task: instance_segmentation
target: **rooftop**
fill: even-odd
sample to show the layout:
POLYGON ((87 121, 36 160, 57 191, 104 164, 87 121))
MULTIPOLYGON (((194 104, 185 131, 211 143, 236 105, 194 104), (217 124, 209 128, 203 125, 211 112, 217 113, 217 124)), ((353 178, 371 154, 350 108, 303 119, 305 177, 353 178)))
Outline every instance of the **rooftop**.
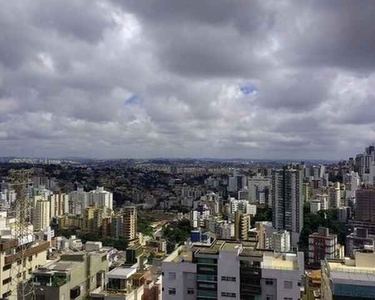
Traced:
POLYGON ((124 279, 128 278, 132 275, 136 273, 136 269, 135 268, 117 267, 109 272, 108 274, 108 278, 115 278, 124 279))

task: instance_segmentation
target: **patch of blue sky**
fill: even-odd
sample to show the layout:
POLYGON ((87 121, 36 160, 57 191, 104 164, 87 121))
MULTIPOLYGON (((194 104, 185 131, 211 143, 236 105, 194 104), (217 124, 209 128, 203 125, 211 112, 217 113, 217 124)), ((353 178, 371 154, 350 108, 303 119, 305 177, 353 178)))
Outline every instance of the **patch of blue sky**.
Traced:
POLYGON ((127 105, 135 105, 140 103, 140 97, 137 95, 132 95, 132 96, 125 100, 124 104, 127 105))
POLYGON ((253 94, 258 92, 258 90, 254 85, 250 84, 243 84, 245 85, 241 85, 240 88, 241 92, 245 95, 248 95, 253 94))

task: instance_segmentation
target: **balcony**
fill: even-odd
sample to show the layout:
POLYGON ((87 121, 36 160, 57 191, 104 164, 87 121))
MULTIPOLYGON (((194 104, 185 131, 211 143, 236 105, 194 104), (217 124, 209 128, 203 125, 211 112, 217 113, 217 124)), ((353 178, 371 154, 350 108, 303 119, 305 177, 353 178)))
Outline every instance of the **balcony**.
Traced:
POLYGON ((197 277, 197 281, 202 281, 213 282, 217 282, 217 276, 211 275, 199 275, 198 273, 197 277))
MULTIPOLYGON (((34 246, 33 246, 30 248, 25 250, 25 252, 24 256, 26 257, 34 255, 42 252, 48 250, 50 246, 50 242, 42 242, 34 246)), ((21 252, 18 252, 18 253, 11 255, 5 257, 4 262, 5 265, 14 263, 15 261, 19 260, 21 256, 21 252)))
POLYGON ((217 297, 217 291, 210 291, 202 290, 198 290, 197 295, 199 297, 214 299, 218 298, 217 297))

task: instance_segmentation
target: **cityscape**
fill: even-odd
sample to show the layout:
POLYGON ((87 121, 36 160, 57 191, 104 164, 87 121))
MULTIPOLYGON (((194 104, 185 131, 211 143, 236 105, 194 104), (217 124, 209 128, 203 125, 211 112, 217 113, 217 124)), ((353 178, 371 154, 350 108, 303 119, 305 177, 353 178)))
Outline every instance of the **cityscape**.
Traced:
POLYGON ((375 0, 369 0, 63 0, 4 1, 0 7, 0 300, 343 300, 375 300, 375 36, 375 0))

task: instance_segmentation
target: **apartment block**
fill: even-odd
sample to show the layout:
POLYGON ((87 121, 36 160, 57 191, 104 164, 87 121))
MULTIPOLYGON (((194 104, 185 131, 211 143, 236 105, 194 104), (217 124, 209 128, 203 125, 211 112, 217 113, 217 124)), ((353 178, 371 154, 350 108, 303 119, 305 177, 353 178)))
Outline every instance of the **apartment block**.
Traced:
POLYGON ((291 253, 285 254, 256 250, 257 243, 249 241, 235 242, 216 240, 208 245, 200 245, 194 244, 180 247, 162 262, 163 280, 163 300, 178 299, 197 299, 201 300, 208 299, 253 299, 268 300, 273 299, 290 300, 296 300, 300 298, 301 277, 304 272, 304 260, 303 253, 291 253))
POLYGON ((357 300, 375 299, 375 253, 361 252, 357 251, 355 254, 354 259, 325 259, 322 263, 321 294, 321 299, 328 300, 357 300))
POLYGON ((90 292, 98 288, 104 288, 105 284, 105 275, 108 271, 107 250, 84 252, 79 252, 68 254, 64 254, 58 259, 43 265, 33 272, 32 277, 36 295, 36 299, 40 300, 57 299, 75 299, 77 300, 86 299, 90 292))
POLYGON ((329 229, 324 227, 319 227, 317 232, 313 233, 309 235, 309 256, 308 260, 311 265, 320 265, 321 260, 326 258, 330 259, 337 258, 343 258, 344 253, 343 253, 341 245, 337 241, 337 235, 329 233, 329 229))

